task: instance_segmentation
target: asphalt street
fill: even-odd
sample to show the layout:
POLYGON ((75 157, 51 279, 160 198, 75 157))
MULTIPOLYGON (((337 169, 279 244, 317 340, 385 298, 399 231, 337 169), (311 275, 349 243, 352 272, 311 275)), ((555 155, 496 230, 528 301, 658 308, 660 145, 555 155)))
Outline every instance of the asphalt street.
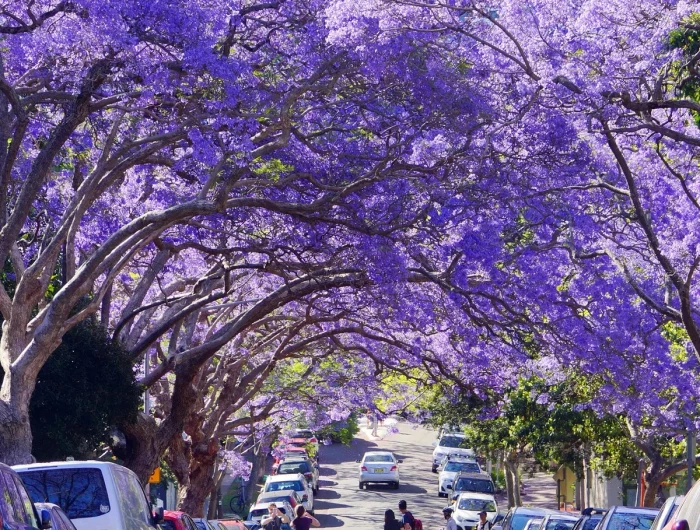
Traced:
POLYGON ((399 514, 397 504, 402 499, 407 501, 409 510, 422 521, 426 530, 436 530, 444 525, 441 510, 446 504, 446 500, 437 496, 437 475, 431 472, 432 443, 436 438, 436 432, 402 423, 398 423, 399 432, 374 441, 365 432, 359 433, 350 446, 335 444, 321 448, 320 472, 321 476, 320 489, 315 501, 315 513, 323 528, 346 527, 353 530, 382 530, 384 511, 390 508, 399 514), (400 466, 400 490, 395 490, 385 485, 370 485, 368 489, 358 490, 359 465, 355 462, 364 452, 378 449, 392 450, 404 462, 400 466))

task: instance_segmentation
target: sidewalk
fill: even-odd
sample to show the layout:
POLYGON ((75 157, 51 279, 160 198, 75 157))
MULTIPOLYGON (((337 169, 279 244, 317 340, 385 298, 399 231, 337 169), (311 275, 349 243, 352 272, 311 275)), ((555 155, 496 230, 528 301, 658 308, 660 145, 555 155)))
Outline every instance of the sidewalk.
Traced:
POLYGON ((531 475, 526 470, 522 476, 521 480, 524 486, 521 491, 521 499, 523 506, 545 508, 554 510, 558 510, 557 495, 557 485, 551 473, 540 472, 536 472, 531 475))
POLYGON ((392 418, 388 418, 382 422, 380 424, 377 429, 377 434, 375 437, 372 433, 372 424, 367 420, 366 416, 363 416, 358 419, 358 424, 361 433, 365 435, 370 440, 383 440, 389 433, 389 428, 397 424, 397 420, 392 418))

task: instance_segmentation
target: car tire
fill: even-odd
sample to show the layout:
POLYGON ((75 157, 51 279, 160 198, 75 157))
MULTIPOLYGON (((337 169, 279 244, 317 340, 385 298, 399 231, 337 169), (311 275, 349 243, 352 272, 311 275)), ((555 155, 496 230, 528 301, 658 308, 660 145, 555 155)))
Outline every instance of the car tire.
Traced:
POLYGON ((447 496, 443 493, 439 491, 438 492, 438 497, 441 498, 445 497, 447 496))
POLYGON ((394 483, 394 489, 398 490, 400 488, 400 484, 398 481, 394 483))
POLYGON ((362 490, 364 486, 365 486, 363 482, 359 482, 359 489, 362 490))
POLYGON ((437 466, 432 466, 432 471, 433 473, 437 473, 437 466))

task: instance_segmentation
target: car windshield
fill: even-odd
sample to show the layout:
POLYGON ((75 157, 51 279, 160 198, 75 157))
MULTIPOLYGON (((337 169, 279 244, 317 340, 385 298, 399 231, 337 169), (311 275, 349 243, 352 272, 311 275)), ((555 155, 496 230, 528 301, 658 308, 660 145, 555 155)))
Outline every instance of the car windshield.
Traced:
POLYGON ((577 522, 575 521, 570 521, 562 520, 550 519, 547 524, 545 530, 571 530, 577 522))
POLYGON ((109 512, 111 508, 103 477, 100 469, 79 467, 81 468, 58 468, 43 470, 20 471, 20 476, 34 502, 47 502, 59 505, 70 519, 75 519, 101 516, 109 512))
POLYGON ((471 478, 460 478, 454 488, 457 491, 470 491, 482 493, 494 493, 493 485, 491 481, 471 478))
POLYGON ((648 530, 651 526, 655 518, 655 515, 651 515, 639 513, 614 513, 611 517, 608 523, 607 530, 648 530))
POLYGON ((458 510, 476 511, 496 512, 496 507, 494 502, 489 500, 484 499, 464 498, 460 498, 458 505, 458 510))
POLYGON ((542 516, 533 515, 515 514, 512 519, 510 530, 523 530, 527 523, 529 521, 533 519, 541 519, 542 516))
POLYGON ((268 484, 266 491, 278 491, 287 490, 304 491, 304 486, 300 481, 296 480, 297 481, 286 481, 272 482, 268 484))
POLYGON ((439 441, 439 446, 444 447, 456 448, 461 447, 462 443, 464 442, 464 438, 460 437, 452 436, 443 436, 439 441))
POLYGON ((302 438, 311 438, 314 436, 313 435, 312 431, 308 430, 297 430, 296 432, 296 436, 302 438))
POLYGON ((309 471, 309 467, 307 463, 303 461, 296 462, 284 463, 280 464, 278 468, 278 473, 280 474, 301 473, 305 473, 309 471))
POLYGON ((390 455, 367 455, 364 460, 365 463, 392 462, 393 462, 393 457, 390 455))
POLYGON ((602 517, 597 517, 599 518, 590 518, 586 521, 584 523, 581 530, 594 530, 596 527, 601 518, 602 517))
POLYGON ((251 519, 256 518, 260 518, 264 517, 268 514, 269 510, 266 508, 262 508, 260 509, 255 509, 250 511, 249 518, 251 519))
POLYGON ((450 472, 457 472, 478 473, 481 471, 479 465, 474 462, 448 462, 443 470, 450 472))

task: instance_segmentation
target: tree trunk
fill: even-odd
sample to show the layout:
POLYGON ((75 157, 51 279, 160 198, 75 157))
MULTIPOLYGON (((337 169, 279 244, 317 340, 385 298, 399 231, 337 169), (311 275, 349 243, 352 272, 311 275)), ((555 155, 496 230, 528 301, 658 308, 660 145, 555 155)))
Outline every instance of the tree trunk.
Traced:
POLYGON ((215 476, 215 464, 219 449, 219 442, 215 439, 211 439, 204 443, 198 444, 192 451, 188 470, 189 482, 180 484, 178 495, 178 510, 183 511, 195 517, 205 517, 204 510, 204 503, 216 486, 215 476))
POLYGON ((645 486, 646 488, 643 500, 643 506, 646 507, 660 507, 656 506, 657 494, 664 479, 663 475, 646 473, 645 476, 645 486))
POLYGON ((257 484, 265 473, 267 461, 267 456, 259 447, 253 454, 252 463, 252 467, 247 489, 246 490, 246 502, 249 506, 257 494, 258 489, 257 484))
MULTIPOLYGON (((19 411, 13 410, 10 404, 4 401, 0 401, 0 462, 10 465, 26 464, 34 462, 34 460, 31 454, 32 442, 32 435, 29 420, 28 411, 20 407, 19 411)), ((28 401, 26 404, 28 409, 28 401)))
POLYGON ((516 506, 516 503, 514 491, 515 486, 513 474, 509 465, 505 463, 504 467, 506 483, 506 487, 508 500, 508 507, 511 508, 516 506))

